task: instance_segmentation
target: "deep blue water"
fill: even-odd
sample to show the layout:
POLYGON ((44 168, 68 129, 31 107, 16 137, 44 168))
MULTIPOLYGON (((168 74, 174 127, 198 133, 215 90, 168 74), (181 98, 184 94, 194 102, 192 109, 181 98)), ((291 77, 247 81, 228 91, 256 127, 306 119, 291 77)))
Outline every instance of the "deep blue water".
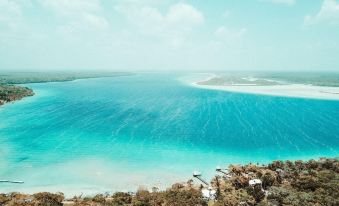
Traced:
POLYGON ((81 80, 70 82, 35 84, 28 84, 38 95, 0 107, 0 179, 10 179, 26 181, 21 185, 0 184, 0 192, 13 190, 26 191, 36 191, 43 190, 71 192, 109 190, 131 190, 141 185, 166 185, 170 182, 189 179, 192 170, 200 170, 209 177, 214 174, 214 166, 232 163, 265 162, 277 159, 301 159, 339 156, 339 101, 318 100, 243 94, 201 89, 192 87, 180 80, 180 76, 171 74, 140 74, 130 76, 81 80))

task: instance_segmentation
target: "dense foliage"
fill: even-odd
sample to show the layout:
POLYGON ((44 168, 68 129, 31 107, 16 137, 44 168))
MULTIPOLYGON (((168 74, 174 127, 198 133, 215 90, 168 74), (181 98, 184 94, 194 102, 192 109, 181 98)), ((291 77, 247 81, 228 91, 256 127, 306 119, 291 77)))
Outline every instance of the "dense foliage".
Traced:
POLYGON ((330 72, 326 73, 322 72, 273 72, 270 73, 269 72, 262 74, 258 75, 259 77, 271 79, 273 80, 284 81, 295 84, 306 84, 311 85, 322 86, 339 87, 339 73, 337 72, 330 72))
POLYGON ((167 206, 223 206, 252 205, 279 205, 298 206, 319 205, 335 206, 339 205, 339 161, 336 159, 323 159, 317 161, 311 160, 306 162, 300 161, 275 161, 265 166, 261 166, 252 164, 241 166, 229 165, 229 175, 217 176, 211 182, 212 188, 216 191, 216 195, 212 198, 208 199, 201 194, 202 185, 193 185, 191 180, 184 184, 175 184, 166 191, 158 191, 150 192, 146 190, 139 190, 136 194, 118 192, 112 195, 104 195, 100 194, 90 198, 75 197, 66 201, 63 194, 39 193, 32 195, 28 195, 15 193, 7 194, 0 194, 0 205, 8 206, 17 205, 25 205, 32 206, 39 205, 54 206, 65 205, 86 206, 167 206), (254 178, 260 179, 263 184, 252 186, 249 185, 249 180, 254 178))
POLYGON ((235 73, 220 74, 217 76, 209 79, 198 83, 198 84, 203 85, 258 85, 265 86, 274 85, 295 84, 299 84, 319 86, 339 87, 339 73, 337 72, 320 73, 320 72, 284 72, 257 72, 245 73, 237 72, 235 73))
POLYGON ((34 94, 32 90, 26 87, 22 87, 9 85, 0 85, 0 105, 2 105, 5 103, 14 101, 19 100, 25 97, 29 96, 33 96, 34 94))
POLYGON ((17 84, 36 83, 53 82, 57 82, 70 81, 78 79, 96 78, 103 77, 113 77, 131 75, 131 73, 123 72, 83 72, 79 73, 75 72, 47 72, 49 73, 43 72, 12 72, 8 73, 1 73, 0 76, 0 84, 17 84))
POLYGON ((32 90, 26 87, 16 86, 11 85, 14 84, 38 83, 49 82, 55 82, 70 81, 78 79, 94 78, 105 77, 114 77, 121 76, 132 75, 131 73, 123 72, 103 72, 99 73, 89 72, 75 73, 67 72, 69 73, 57 72, 53 73, 33 72, 12 72, 8 73, 0 73, 0 106, 8 102, 16 101, 28 96, 33 96, 34 94, 32 90))
POLYGON ((319 161, 311 160, 306 162, 300 161, 276 161, 266 166, 259 166, 251 164, 244 166, 230 166, 229 170, 232 178, 226 179, 217 176, 214 180, 214 185, 219 185, 220 194, 217 198, 217 203, 213 206, 226 205, 302 205, 339 205, 339 161, 336 159, 320 159, 319 161), (252 187, 248 185, 249 179, 259 178, 262 182, 261 187, 252 187))

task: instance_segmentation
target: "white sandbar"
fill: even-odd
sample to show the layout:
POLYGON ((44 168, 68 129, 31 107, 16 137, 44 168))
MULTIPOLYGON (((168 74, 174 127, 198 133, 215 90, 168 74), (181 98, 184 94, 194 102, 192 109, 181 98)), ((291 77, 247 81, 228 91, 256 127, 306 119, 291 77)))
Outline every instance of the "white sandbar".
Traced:
POLYGON ((297 97, 302 98, 324 99, 333 100, 339 100, 339 87, 334 87, 318 86, 299 84, 274 85, 265 86, 253 85, 207 85, 199 84, 199 82, 193 82, 192 85, 199 88, 216 90, 220 90, 232 92, 243 93, 255 94, 275 96, 297 97))

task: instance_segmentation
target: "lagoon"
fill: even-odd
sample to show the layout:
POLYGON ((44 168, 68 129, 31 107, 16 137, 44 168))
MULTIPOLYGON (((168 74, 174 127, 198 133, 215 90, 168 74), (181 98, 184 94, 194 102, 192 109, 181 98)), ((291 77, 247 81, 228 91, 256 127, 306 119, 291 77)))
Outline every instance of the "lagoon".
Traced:
POLYGON ((174 182, 188 180, 195 169, 201 171, 207 179, 215 174, 214 169, 217 165, 225 166, 229 164, 254 162, 263 163, 278 159, 303 159, 339 156, 339 101, 244 94, 196 88, 185 82, 185 74, 142 73, 130 76, 90 79, 66 82, 27 84, 37 94, 33 97, 0 107, 0 179, 22 180, 25 184, 0 184, 0 192, 19 191, 26 192, 49 191, 53 192, 62 191, 69 195, 110 191, 134 191, 140 186, 150 187, 156 186, 165 188, 174 182))

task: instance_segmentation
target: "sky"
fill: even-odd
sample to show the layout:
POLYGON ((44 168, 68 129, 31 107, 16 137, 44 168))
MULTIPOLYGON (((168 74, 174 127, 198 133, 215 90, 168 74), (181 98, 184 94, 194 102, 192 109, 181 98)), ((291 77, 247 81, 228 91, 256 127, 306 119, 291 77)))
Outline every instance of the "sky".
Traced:
POLYGON ((0 0, 0 71, 61 71, 76 70, 85 71, 89 70, 136 71, 259 71, 265 70, 276 71, 339 71, 339 0, 187 0, 0 0))

